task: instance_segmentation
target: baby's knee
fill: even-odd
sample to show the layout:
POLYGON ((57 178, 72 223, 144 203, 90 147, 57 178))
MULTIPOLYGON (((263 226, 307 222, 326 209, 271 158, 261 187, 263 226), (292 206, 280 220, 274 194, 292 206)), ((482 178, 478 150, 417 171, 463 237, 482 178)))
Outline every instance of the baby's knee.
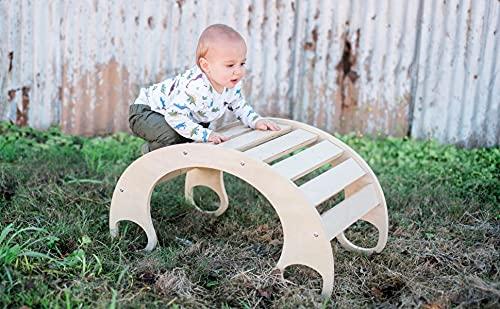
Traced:
POLYGON ((167 129, 160 133, 155 141, 157 143, 164 147, 177 144, 192 142, 192 140, 184 137, 179 134, 172 129, 171 128, 167 128, 167 129))

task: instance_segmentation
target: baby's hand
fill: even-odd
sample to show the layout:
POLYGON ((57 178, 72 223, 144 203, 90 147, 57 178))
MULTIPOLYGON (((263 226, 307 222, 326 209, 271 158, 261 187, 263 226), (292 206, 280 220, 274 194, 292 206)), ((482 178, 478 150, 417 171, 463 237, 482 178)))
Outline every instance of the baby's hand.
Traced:
POLYGON ((208 140, 208 142, 212 142, 214 144, 218 144, 226 141, 230 139, 229 138, 220 134, 216 133, 217 132, 213 132, 209 135, 208 140))
POLYGON ((279 131, 281 128, 274 122, 270 120, 265 119, 261 119, 256 122, 255 127, 258 130, 264 130, 279 131))

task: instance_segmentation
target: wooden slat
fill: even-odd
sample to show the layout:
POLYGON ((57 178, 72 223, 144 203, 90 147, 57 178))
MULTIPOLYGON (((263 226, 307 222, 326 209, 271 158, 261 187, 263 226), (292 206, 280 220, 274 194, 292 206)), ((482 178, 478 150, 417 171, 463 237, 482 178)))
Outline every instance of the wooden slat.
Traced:
POLYGON ((349 159, 336 166, 324 173, 316 177, 302 185, 300 187, 310 202, 315 206, 317 206, 343 189, 348 185, 354 182, 365 174, 364 170, 352 159, 349 159))
POLYGON ((270 140, 274 138, 285 134, 291 131, 291 126, 280 125, 281 130, 277 131, 270 131, 252 130, 244 134, 231 139, 225 142, 220 144, 220 148, 221 147, 243 151, 270 140))
POLYGON ((232 138, 233 138, 247 132, 252 130, 251 128, 244 125, 238 124, 217 132, 227 137, 232 138))
POLYGON ((331 240, 350 226, 366 214, 372 209, 379 205, 377 194, 374 185, 367 185, 347 199, 330 209, 321 215, 322 220, 328 237, 331 240))
POLYGON ((253 158, 267 162, 271 161, 281 156, 294 151, 313 142, 317 140, 317 135, 301 129, 298 129, 282 136, 276 138, 270 141, 245 151, 245 153, 253 158))
POLYGON ((285 177, 292 180, 295 180, 340 156, 343 152, 343 150, 328 141, 323 141, 292 156, 273 165, 272 168, 285 177))

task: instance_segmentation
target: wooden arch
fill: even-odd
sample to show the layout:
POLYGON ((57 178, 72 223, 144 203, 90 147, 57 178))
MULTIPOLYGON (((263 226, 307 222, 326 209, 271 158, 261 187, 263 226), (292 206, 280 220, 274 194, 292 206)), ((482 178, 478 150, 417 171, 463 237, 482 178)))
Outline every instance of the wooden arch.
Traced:
POLYGON ((305 265, 315 270, 323 277, 322 295, 329 296, 333 290, 334 270, 334 260, 330 242, 334 237, 348 250, 367 253, 380 252, 385 246, 387 240, 388 224, 387 210, 384 196, 377 179, 370 168, 362 158, 348 146, 325 132, 311 126, 285 119, 274 119, 281 127, 282 131, 254 131, 235 123, 220 130, 232 139, 218 146, 207 144, 181 144, 159 149, 137 159, 122 174, 113 193, 109 220, 111 235, 116 236, 118 232, 118 221, 129 220, 135 222, 146 232, 148 240, 145 250, 152 250, 158 241, 150 214, 150 200, 153 189, 157 184, 187 172, 185 190, 186 198, 192 201, 192 191, 195 186, 201 185, 209 187, 217 193, 221 202, 219 207, 213 214, 220 215, 226 210, 229 204, 223 181, 223 172, 235 175, 251 185, 267 198, 278 215, 282 225, 284 241, 281 255, 276 267, 283 272, 287 266, 298 264, 305 265), (344 231, 360 218, 376 226, 379 233, 377 244, 374 248, 361 248, 351 243, 344 235, 344 231), (315 207, 343 190, 345 197, 343 201, 321 214, 315 207), (331 164, 332 168, 300 186, 296 184, 295 180, 327 164, 331 164), (271 165, 271 161, 290 154, 287 158, 271 165))

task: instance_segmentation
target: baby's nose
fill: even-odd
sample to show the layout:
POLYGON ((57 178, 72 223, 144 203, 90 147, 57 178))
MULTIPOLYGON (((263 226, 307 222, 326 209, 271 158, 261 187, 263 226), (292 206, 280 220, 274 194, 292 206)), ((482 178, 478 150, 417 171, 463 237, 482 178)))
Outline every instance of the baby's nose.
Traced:
POLYGON ((242 75, 244 74, 244 70, 240 67, 241 68, 235 68, 234 72, 233 70, 233 75, 238 75, 236 76, 242 75))

